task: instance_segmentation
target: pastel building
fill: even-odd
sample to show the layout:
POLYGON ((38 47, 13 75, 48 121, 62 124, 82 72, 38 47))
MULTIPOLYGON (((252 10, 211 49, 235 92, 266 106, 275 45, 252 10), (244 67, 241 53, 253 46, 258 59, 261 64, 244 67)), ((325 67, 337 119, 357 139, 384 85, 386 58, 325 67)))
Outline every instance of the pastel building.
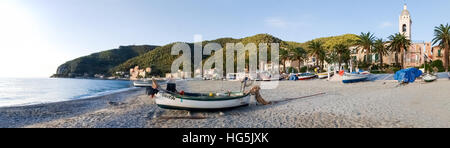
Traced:
POLYGON ((135 66, 134 68, 130 69, 130 80, 138 80, 140 78, 144 78, 146 77, 146 73, 148 73, 152 70, 149 68, 143 69, 139 69, 139 66, 135 66))

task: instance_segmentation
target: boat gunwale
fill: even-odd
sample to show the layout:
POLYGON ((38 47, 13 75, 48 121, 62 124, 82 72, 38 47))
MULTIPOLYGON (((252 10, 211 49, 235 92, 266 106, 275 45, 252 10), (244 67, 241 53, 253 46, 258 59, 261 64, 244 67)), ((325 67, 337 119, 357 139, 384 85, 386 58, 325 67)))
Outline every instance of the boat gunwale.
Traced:
POLYGON ((200 101, 223 101, 234 100, 244 98, 250 96, 250 93, 244 93, 244 95, 238 96, 233 96, 211 97, 206 94, 200 93, 198 94, 202 94, 202 96, 196 97, 186 96, 178 94, 164 90, 159 90, 162 91, 164 93, 166 93, 176 98, 181 99, 189 100, 200 101))

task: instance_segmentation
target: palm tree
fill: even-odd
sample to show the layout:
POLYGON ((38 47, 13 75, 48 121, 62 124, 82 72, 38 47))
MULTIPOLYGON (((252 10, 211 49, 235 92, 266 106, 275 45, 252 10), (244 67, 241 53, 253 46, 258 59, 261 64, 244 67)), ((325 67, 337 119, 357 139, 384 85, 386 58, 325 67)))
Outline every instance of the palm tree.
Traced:
POLYGON ((388 50, 395 53, 395 64, 398 65, 399 65, 398 58, 398 54, 401 50, 401 48, 394 44, 393 43, 396 39, 398 35, 399 34, 393 34, 395 35, 390 35, 388 38, 389 41, 387 42, 388 44, 388 50))
POLYGON ((408 39, 405 35, 400 33, 396 33, 396 34, 389 36, 388 39, 390 40, 389 43, 390 45, 388 46, 389 50, 390 50, 396 53, 395 57, 396 59, 396 64, 398 64, 398 53, 400 53, 401 61, 401 67, 404 68, 404 54, 406 51, 411 45, 411 40, 408 39))
POLYGON ((387 55, 389 54, 388 50, 389 51, 384 40, 381 38, 376 40, 375 39, 373 51, 379 55, 380 59, 380 67, 383 67, 383 56, 387 55))
POLYGON ((346 62, 347 58, 346 58, 347 56, 347 52, 349 56, 350 51, 349 53, 349 51, 348 46, 347 46, 343 44, 338 44, 334 46, 335 51, 337 55, 337 60, 339 67, 341 67, 341 63, 348 63, 346 62))
POLYGON ((301 61, 302 61, 307 58, 307 53, 305 49, 301 47, 296 47, 298 48, 292 48, 290 52, 291 52, 290 55, 291 55, 291 59, 296 60, 298 60, 299 64, 298 67, 299 72, 301 69, 301 61))
POLYGON ((286 71, 286 62, 290 57, 289 58, 289 53, 287 49, 280 48, 279 54, 280 58, 281 61, 283 66, 283 71, 281 72, 285 73, 286 71))
POLYGON ((326 50, 322 50, 322 51, 319 56, 320 64, 319 70, 322 70, 324 68, 324 64, 327 57, 326 54, 327 56, 327 51, 326 50))
POLYGON ((314 41, 314 40, 309 43, 308 48, 310 48, 309 53, 310 55, 315 57, 316 59, 316 66, 319 66, 319 61, 323 61, 324 59, 325 52, 324 51, 323 42, 319 41, 314 41))
POLYGON ((371 48, 375 39, 374 34, 370 32, 364 33, 362 32, 358 37, 358 39, 356 41, 356 45, 364 50, 365 50, 366 54, 366 59, 363 60, 366 60, 368 63, 369 61, 369 56, 371 48))
POLYGON ((445 27, 442 23, 440 26, 435 27, 434 34, 435 38, 434 36, 433 41, 432 39, 433 45, 438 43, 439 47, 442 49, 444 49, 444 66, 446 70, 446 72, 448 72, 449 64, 449 57, 450 39, 450 28, 449 24, 446 24, 445 27))

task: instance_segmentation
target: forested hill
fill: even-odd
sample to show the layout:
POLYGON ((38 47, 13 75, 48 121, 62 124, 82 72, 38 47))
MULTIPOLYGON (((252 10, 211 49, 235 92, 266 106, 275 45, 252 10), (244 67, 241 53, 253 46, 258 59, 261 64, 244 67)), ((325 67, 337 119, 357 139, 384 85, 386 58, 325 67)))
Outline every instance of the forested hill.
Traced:
MULTIPOLYGON (((176 43, 172 43, 161 47, 159 47, 152 51, 140 56, 133 58, 114 68, 111 72, 116 71, 124 71, 130 68, 135 66, 146 67, 151 67, 152 69, 151 75, 155 75, 164 76, 164 74, 170 72, 172 63, 178 56, 173 56, 170 54, 172 46, 176 43)), ((254 43, 257 45, 260 43, 280 43, 280 46, 284 46, 287 44, 280 39, 267 34, 259 34, 257 35, 240 39, 228 38, 222 38, 214 40, 208 41, 204 41, 202 45, 206 45, 208 43, 216 43, 221 44, 222 47, 226 47, 226 43, 241 43, 245 44, 250 43, 254 43)), ((191 52, 193 56, 193 43, 188 43, 190 46, 192 51, 191 52)), ((209 56, 204 56, 205 61, 209 56)), ((223 56, 226 58, 226 55, 223 56)))
POLYGON ((143 45, 138 46, 132 45, 134 46, 121 46, 117 49, 113 49, 96 53, 86 56, 75 59, 67 62, 58 67, 56 74, 52 77, 79 77, 83 76, 88 77, 92 77, 96 74, 110 75, 110 69, 117 66, 122 63, 130 59, 144 54, 158 47, 159 46, 143 45))

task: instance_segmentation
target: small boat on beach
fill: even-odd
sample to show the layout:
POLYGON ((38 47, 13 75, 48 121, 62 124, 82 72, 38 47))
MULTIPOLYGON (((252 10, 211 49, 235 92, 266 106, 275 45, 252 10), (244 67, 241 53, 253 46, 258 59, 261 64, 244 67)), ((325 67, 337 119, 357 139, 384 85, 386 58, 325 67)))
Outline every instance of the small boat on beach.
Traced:
POLYGON ((248 77, 241 83, 241 92, 212 93, 190 93, 182 91, 177 91, 175 83, 168 83, 166 89, 162 89, 154 80, 152 83, 152 87, 147 87, 150 97, 155 98, 155 102, 160 108, 169 109, 181 110, 196 111, 209 111, 226 110, 246 106, 250 104, 251 95, 255 95, 256 101, 264 105, 272 104, 264 100, 259 93, 260 87, 258 86, 253 87, 250 91, 245 91, 245 87, 252 84, 247 84, 248 77))
POLYGON ((319 79, 323 79, 328 78, 329 74, 330 76, 330 77, 334 75, 334 72, 329 73, 325 72, 327 73, 321 73, 317 74, 317 75, 319 79))
POLYGON ((185 93, 181 94, 175 93, 168 91, 160 91, 156 96, 155 103, 160 107, 165 109, 188 110, 223 110, 236 108, 246 106, 248 106, 250 102, 250 94, 242 93, 239 92, 235 93, 225 93, 221 94, 219 93, 215 94, 189 93, 185 93))
POLYGON ((298 79, 299 80, 306 80, 313 79, 317 77, 317 75, 310 73, 302 73, 304 74, 299 74, 298 79))
POLYGON ((152 81, 134 81, 133 84, 134 87, 151 87, 152 85, 152 81))
POLYGON ((425 74, 427 75, 423 76, 423 80, 426 82, 432 82, 437 80, 437 76, 435 75, 429 74, 425 74))
POLYGON ((353 74, 349 73, 345 73, 343 76, 343 83, 353 83, 365 81, 368 79, 369 75, 367 74, 363 74, 357 73, 353 74))
POLYGON ((239 81, 243 80, 246 76, 245 73, 228 73, 226 76, 226 80, 229 81, 239 81))
POLYGON ((255 80, 260 81, 271 81, 272 79, 272 75, 268 72, 260 72, 258 73, 257 74, 257 79, 255 80))

